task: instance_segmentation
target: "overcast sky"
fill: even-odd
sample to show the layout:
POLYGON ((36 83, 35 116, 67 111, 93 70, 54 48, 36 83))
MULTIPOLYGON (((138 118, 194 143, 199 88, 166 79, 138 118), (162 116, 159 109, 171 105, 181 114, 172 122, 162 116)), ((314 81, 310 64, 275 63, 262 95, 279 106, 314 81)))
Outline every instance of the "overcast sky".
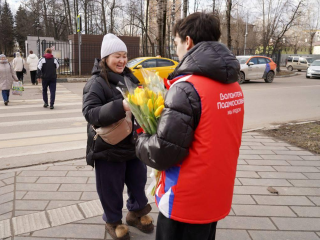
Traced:
POLYGON ((14 16, 19 6, 22 1, 20 0, 7 0, 8 4, 9 3, 11 10, 13 14, 14 16))

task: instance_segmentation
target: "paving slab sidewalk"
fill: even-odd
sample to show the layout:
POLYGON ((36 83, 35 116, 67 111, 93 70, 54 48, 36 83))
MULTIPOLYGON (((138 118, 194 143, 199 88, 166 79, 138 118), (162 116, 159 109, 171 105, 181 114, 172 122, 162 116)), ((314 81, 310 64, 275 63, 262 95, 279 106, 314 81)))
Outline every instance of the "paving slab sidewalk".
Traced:
MULTIPOLYGON (((289 240, 305 239, 310 240, 320 240, 320 157, 310 152, 298 149, 287 143, 270 138, 256 132, 244 133, 238 165, 232 209, 228 217, 218 222, 217 240, 262 240, 266 239, 289 240), (270 193, 267 187, 272 187, 277 190, 279 194, 270 193)), ((71 161, 10 170, 0 171, 0 239, 33 240, 104 239, 112 239, 105 231, 104 223, 101 217, 102 209, 95 188, 95 172, 91 167, 87 166, 84 160, 71 161)), ((155 239, 155 234, 144 234, 129 226, 132 239, 145 240, 155 239)), ((153 209, 151 213, 156 226, 158 211, 153 198, 148 197, 153 209)), ((124 219, 127 212, 126 207, 124 203, 123 211, 124 219)), ((127 198, 125 189, 124 194, 124 202, 127 198)))

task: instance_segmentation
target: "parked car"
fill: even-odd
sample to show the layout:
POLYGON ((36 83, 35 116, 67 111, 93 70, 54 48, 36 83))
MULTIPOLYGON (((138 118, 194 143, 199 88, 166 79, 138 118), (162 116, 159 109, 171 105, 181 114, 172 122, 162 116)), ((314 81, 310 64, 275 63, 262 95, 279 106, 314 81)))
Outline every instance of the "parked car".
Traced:
POLYGON ((306 78, 319 77, 320 77, 320 60, 317 60, 313 61, 308 69, 307 68, 306 78))
POLYGON ((313 58, 309 57, 290 56, 289 56, 286 60, 286 68, 290 71, 296 70, 300 71, 303 70, 307 70, 310 65, 313 61, 313 58))
POLYGON ((133 73, 138 79, 142 84, 144 80, 141 71, 142 68, 155 72, 159 72, 159 76, 163 78, 167 78, 170 73, 172 73, 178 64, 178 62, 174 61, 175 60, 165 58, 157 57, 139 57, 141 58, 136 58, 131 60, 127 63, 127 67, 131 69, 133 73))
POLYGON ((240 64, 240 68, 239 81, 237 81, 241 84, 246 81, 253 80, 264 79, 266 83, 272 83, 276 74, 276 63, 270 58, 263 56, 237 56, 237 58, 240 64))

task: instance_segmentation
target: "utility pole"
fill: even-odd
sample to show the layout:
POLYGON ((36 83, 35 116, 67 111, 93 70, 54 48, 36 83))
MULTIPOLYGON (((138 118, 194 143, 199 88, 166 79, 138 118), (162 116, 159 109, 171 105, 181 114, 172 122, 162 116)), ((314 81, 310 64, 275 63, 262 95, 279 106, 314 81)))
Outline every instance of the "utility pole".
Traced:
POLYGON ((244 51, 244 55, 246 55, 246 49, 247 37, 248 33, 247 29, 248 23, 248 11, 247 9, 247 13, 246 28, 245 36, 244 51))

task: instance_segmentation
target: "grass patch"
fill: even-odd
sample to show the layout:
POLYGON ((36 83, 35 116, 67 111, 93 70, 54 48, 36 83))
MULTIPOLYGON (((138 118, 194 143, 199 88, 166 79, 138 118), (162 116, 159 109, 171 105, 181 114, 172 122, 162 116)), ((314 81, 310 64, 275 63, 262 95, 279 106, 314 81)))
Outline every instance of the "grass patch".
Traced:
POLYGON ((320 154, 320 120, 315 122, 302 124, 287 124, 283 125, 276 129, 264 130, 260 130, 260 132, 268 136, 276 138, 289 143, 296 146, 317 154, 320 154))

